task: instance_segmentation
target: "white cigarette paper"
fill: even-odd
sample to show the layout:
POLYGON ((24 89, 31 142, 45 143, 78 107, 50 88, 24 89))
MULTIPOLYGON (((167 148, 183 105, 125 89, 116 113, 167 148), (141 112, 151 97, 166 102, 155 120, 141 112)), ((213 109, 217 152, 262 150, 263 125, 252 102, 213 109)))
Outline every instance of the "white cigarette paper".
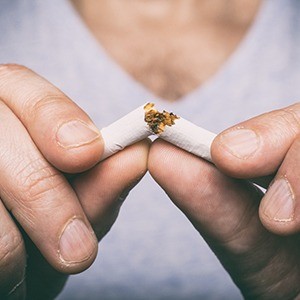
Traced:
POLYGON ((175 124, 172 126, 166 126, 165 130, 158 136, 161 138, 187 151, 195 155, 203 158, 208 161, 212 162, 211 153, 210 154, 211 145, 213 140, 217 135, 196 125, 181 117, 177 120, 175 120, 175 124))
POLYGON ((181 117, 176 116, 175 114, 164 111, 160 112, 156 109, 153 103, 148 103, 139 107, 122 118, 101 130, 101 133, 104 141, 105 147, 101 160, 106 158, 130 145, 139 141, 151 135, 155 135, 195 155, 212 162, 210 150, 212 142, 216 135, 215 134, 196 125, 188 121, 181 117))
POLYGON ((104 152, 101 158, 103 160, 108 157, 130 145, 144 139, 153 134, 146 122, 144 121, 145 115, 144 105, 139 107, 115 122, 106 127, 101 130, 101 134, 104 141, 104 152))

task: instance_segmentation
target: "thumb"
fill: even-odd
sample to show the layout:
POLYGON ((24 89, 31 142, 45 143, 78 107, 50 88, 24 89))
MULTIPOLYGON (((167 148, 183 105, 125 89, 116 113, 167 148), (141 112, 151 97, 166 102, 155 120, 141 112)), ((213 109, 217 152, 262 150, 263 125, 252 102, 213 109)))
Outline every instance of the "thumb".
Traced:
POLYGON ((269 112, 243 122, 228 129, 218 135, 213 142, 211 151, 213 160, 217 167, 230 176, 241 178, 253 178, 265 176, 272 174, 276 172, 293 142, 300 131, 300 102, 285 108, 269 112))
POLYGON ((268 232, 261 223, 258 214, 258 208, 262 193, 247 181, 238 180, 227 177, 212 165, 163 141, 157 140, 151 145, 148 164, 149 172, 169 196, 175 205, 184 213, 207 242, 239 288, 246 299, 292 299, 299 291, 299 273, 295 263, 298 258, 297 246, 298 240, 294 241, 289 237, 279 237, 268 232))

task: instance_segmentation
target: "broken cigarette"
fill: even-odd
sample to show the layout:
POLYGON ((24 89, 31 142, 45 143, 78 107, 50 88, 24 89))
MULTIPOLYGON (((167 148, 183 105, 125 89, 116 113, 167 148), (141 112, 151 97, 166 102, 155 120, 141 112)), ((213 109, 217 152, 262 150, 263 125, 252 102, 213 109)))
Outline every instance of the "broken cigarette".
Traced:
POLYGON ((105 146, 104 153, 101 158, 101 160, 106 158, 128 146, 152 135, 156 135, 161 138, 195 155, 203 158, 211 162, 212 161, 210 151, 211 144, 216 135, 215 134, 196 125, 172 113, 165 111, 159 112, 153 103, 148 103, 139 107, 122 118, 113 123, 107 127, 103 128, 101 131, 105 146))
POLYGON ((145 113, 144 105, 134 110, 118 120, 106 127, 101 130, 101 134, 104 141, 104 152, 101 158, 103 160, 108 157, 130 145, 144 139, 153 134, 146 122, 144 121, 145 113))

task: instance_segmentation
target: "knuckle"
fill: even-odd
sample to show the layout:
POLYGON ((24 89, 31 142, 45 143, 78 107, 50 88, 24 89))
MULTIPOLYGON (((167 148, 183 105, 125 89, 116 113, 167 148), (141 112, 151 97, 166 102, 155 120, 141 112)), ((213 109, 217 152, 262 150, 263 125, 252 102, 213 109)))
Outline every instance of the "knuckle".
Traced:
POLYGON ((42 198, 47 193, 54 189, 58 189, 61 184, 63 183, 62 179, 56 171, 41 158, 30 161, 28 164, 20 168, 20 169, 16 175, 16 178, 18 178, 18 186, 21 187, 22 198, 25 198, 27 202, 33 202, 42 198))
POLYGON ((22 65, 18 64, 9 63, 7 64, 0 64, 0 74, 6 74, 11 72, 20 71, 29 70, 28 68, 22 65))
POLYGON ((7 85, 11 80, 15 80, 15 78, 17 78, 22 74, 27 73, 25 72, 29 70, 24 66, 16 64, 0 64, 0 85, 1 91, 5 90, 5 89, 7 85))
POLYGON ((277 111, 275 115, 277 121, 280 127, 281 125, 286 126, 288 126, 288 130, 290 130, 294 132, 294 133, 298 133, 300 128, 300 107, 299 103, 290 106, 277 111))
POLYGON ((25 120, 31 120, 37 118, 47 119, 51 116, 56 115, 58 111, 58 106, 62 104, 66 101, 66 97, 55 88, 47 86, 44 90, 44 95, 36 91, 32 91, 30 95, 27 96, 27 100, 25 100, 21 109, 21 118, 25 120))
POLYGON ((22 65, 16 64, 0 64, 0 78, 2 83, 3 83, 7 82, 4 80, 7 79, 12 75, 18 73, 20 73, 28 71, 29 69, 22 65))
POLYGON ((59 90, 59 89, 49 83, 49 82, 38 76, 33 77, 36 79, 32 80, 30 74, 35 72, 24 66, 17 64, 0 64, 0 87, 2 90, 9 84, 13 82, 19 83, 21 88, 23 87, 19 102, 18 110, 21 120, 30 121, 37 116, 46 117, 50 112, 54 116, 57 112, 57 106, 69 99, 59 90))
POLYGON ((284 110, 285 113, 288 121, 292 124, 298 126, 296 127, 300 127, 300 114, 297 109, 294 108, 296 107, 286 107, 288 108, 284 108, 283 112, 284 110))

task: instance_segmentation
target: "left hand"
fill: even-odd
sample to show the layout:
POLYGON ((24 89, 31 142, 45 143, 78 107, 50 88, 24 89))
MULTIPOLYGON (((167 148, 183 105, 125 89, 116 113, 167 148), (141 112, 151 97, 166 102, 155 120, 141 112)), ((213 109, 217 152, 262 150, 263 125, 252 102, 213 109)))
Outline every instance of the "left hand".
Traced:
POLYGON ((106 234, 116 219, 121 205, 129 191, 147 170, 147 160, 150 141, 145 140, 130 146, 113 156, 99 163, 103 148, 103 140, 88 115, 70 99, 48 81, 24 66, 8 64, 0 66, 0 115, 2 131, 0 137, 0 299, 53 299, 62 289, 68 274, 81 272, 91 265, 96 256, 98 246, 95 234, 99 240, 106 234))
MULTIPOLYGON (((89 221, 99 241, 109 232, 117 217, 122 204, 130 191, 144 175, 147 169, 146 165, 149 145, 149 140, 144 140, 132 145, 110 157, 88 170, 82 173, 68 175, 70 185, 72 186, 89 221)), ((54 269, 41 254, 37 247, 31 241, 25 233, 23 233, 27 252, 27 261, 26 278, 27 294, 24 299, 50 299, 59 294, 63 288, 68 276, 54 269)), ((23 299, 16 295, 12 295, 12 299, 23 299)))
POLYGON ((299 257, 300 235, 300 189, 298 184, 300 177, 300 103, 289 107, 262 115, 235 126, 221 133, 215 140, 212 146, 212 158, 217 167, 165 142, 158 140, 151 147, 148 166, 151 174, 167 193, 175 204, 180 208, 206 240, 245 297, 253 299, 294 299, 300 296, 300 262, 299 257), (273 178, 273 183, 265 195, 249 181, 257 182, 266 188, 273 178))

